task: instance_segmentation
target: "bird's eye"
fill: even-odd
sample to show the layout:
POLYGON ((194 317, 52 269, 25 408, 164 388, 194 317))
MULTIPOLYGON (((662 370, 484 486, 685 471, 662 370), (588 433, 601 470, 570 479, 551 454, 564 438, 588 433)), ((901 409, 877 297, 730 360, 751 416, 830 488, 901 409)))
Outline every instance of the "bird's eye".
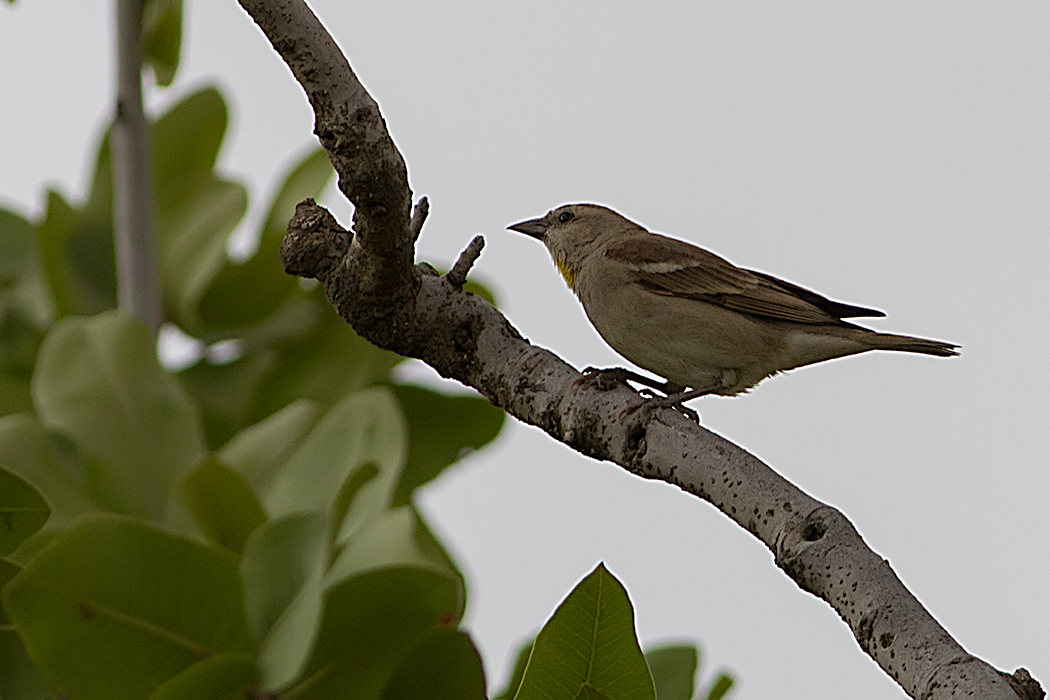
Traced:
POLYGON ((563 224, 568 222, 574 218, 573 212, 569 211, 565 211, 558 215, 558 221, 563 224))

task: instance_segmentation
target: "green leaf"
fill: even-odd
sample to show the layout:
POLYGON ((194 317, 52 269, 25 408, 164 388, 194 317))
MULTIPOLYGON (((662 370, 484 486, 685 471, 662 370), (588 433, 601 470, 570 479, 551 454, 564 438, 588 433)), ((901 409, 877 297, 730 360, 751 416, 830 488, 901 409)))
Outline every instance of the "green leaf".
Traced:
POLYGON ((178 377, 186 391, 197 402, 208 446, 214 449, 225 443, 239 431, 251 424, 251 412, 259 383, 273 367, 273 353, 263 351, 247 354, 232 362, 221 364, 214 364, 204 360, 178 373, 178 377))
POLYGON ((341 527, 362 488, 379 475, 379 468, 374 462, 365 462, 355 469, 347 476, 329 512, 328 527, 328 546, 332 561, 343 548, 338 541, 341 527))
MULTIPOLYGON (((54 313, 48 292, 38 249, 37 228, 27 220, 13 212, 0 208, 0 315, 18 312, 30 326, 43 327, 50 323, 54 313)), ((8 344, 7 336, 0 332, 0 346, 8 344)), ((0 358, 0 368, 10 366, 0 358)), ((0 357, 6 351, 0 349, 0 357)), ((1 324, 6 327, 8 322, 1 324)), ((31 370, 31 360, 28 364, 31 370)))
POLYGON ((695 679, 698 663, 698 654, 695 646, 668 646, 648 651, 645 655, 654 683, 658 700, 692 700, 695 687, 695 679))
POLYGON ((389 675, 418 633, 436 624, 453 625, 462 615, 464 597, 462 578, 410 506, 381 513, 349 539, 337 560, 326 573, 316 556, 323 551, 324 520, 318 516, 290 515, 278 524, 266 524, 250 538, 245 554, 246 603, 249 610, 265 611, 265 615, 253 615, 253 629, 262 629, 275 620, 260 650, 260 664, 267 689, 286 688, 285 683, 298 682, 286 691, 298 698, 323 698, 328 697, 377 698, 389 675), (314 626, 323 610, 319 632, 314 626), (301 660, 309 653, 305 667, 301 660))
POLYGON ((224 338, 237 337, 245 353, 268 352, 279 349, 281 345, 301 339, 315 330, 325 311, 333 313, 330 305, 322 305, 323 300, 318 293, 307 292, 297 285, 275 311, 263 320, 255 324, 235 329, 228 333, 215 331, 212 327, 202 327, 202 336, 211 337, 217 333, 224 338))
POLYGON ((0 208, 0 257, 0 288, 12 286, 16 281, 27 274, 37 273, 39 262, 35 242, 36 230, 32 224, 17 214, 4 208, 0 208))
POLYGON ((19 298, 19 288, 4 290, 0 287, 0 371, 21 379, 27 379, 31 376, 40 344, 49 321, 45 320, 38 324, 30 315, 34 311, 27 307, 33 302, 29 301, 24 302, 19 298))
POLYGON ((611 700, 588 683, 583 683, 580 687, 579 692, 574 696, 576 700, 611 700))
POLYGON ((0 415, 26 410, 27 389, 45 329, 53 320, 54 310, 38 251, 37 229, 24 218, 0 208, 0 415))
POLYGON ((29 378, 0 372, 0 416, 27 412, 32 410, 32 403, 29 378))
POLYGON ((14 630, 0 628, 0 697, 10 700, 53 700, 62 696, 50 683, 41 669, 30 660, 19 636, 14 630))
POLYGON ((502 692, 496 696, 496 700, 509 700, 514 697, 520 685, 534 644, 535 638, 531 638, 521 646, 517 655, 514 669, 507 685, 502 692))
POLYGON ((236 335, 238 329, 258 323, 275 312, 288 296, 299 288, 296 278, 284 272, 279 253, 283 239, 297 203, 308 197, 318 197, 335 173, 324 149, 316 148, 299 161, 285 178, 273 202, 259 237, 259 247, 252 257, 238 265, 228 260, 200 297, 197 314, 205 328, 214 333, 236 335))
POLYGON ((246 697, 245 692, 255 676, 255 670, 252 655, 241 652, 229 652, 197 662, 163 683, 149 696, 149 700, 241 700, 246 697))
POLYGON ((260 643, 280 619, 307 581, 319 570, 323 571, 325 518, 320 512, 301 512, 268 522, 250 537, 246 545, 241 565, 247 618, 254 637, 260 643))
POLYGON ((249 538, 241 565, 246 612, 253 635, 259 645, 259 664, 262 688, 275 691, 296 679, 305 663, 320 625, 323 599, 322 578, 325 562, 325 517, 319 511, 294 514, 266 523, 249 538))
POLYGON ((82 207, 73 207, 57 191, 49 190, 47 212, 37 227, 37 239, 40 262, 57 317, 75 314, 93 314, 116 307, 116 276, 112 226, 113 216, 113 189, 109 127, 98 144, 92 184, 88 200, 82 207))
POLYGON ((3 603, 31 655, 63 690, 80 699, 136 699, 146 697, 165 681, 196 662, 223 652, 247 650, 248 634, 242 604, 236 557, 228 552, 171 535, 136 520, 120 516, 102 515, 89 519, 62 533, 3 589, 3 603))
POLYGON ((41 528, 50 516, 50 509, 40 493, 29 483, 7 470, 0 467, 0 556, 6 555, 13 551, 27 538, 41 528))
POLYGON ((188 176, 209 173, 213 170, 227 127, 227 109, 221 93, 214 87, 207 87, 185 98, 158 119, 152 130, 155 185, 159 192, 178 187, 181 181, 188 176))
POLYGON ((29 383, 45 331, 54 315, 43 274, 36 256, 36 230, 14 231, 4 221, 7 212, 0 210, 0 417, 34 408, 29 393, 29 383), (33 256, 23 255, 18 249, 26 245, 32 248, 33 256))
POLYGON ((182 0, 146 0, 143 10, 143 62, 152 68, 158 85, 167 86, 172 83, 179 64, 182 33, 182 0))
POLYGON ((43 270, 49 285, 49 291, 56 304, 56 312, 59 317, 77 312, 75 299, 79 296, 74 286, 74 280, 66 262, 65 245, 76 229, 79 217, 69 203, 56 190, 47 190, 47 206, 44 218, 38 226, 38 242, 43 270))
POLYGON ((266 514, 254 493, 242 476, 221 462, 218 458, 209 455, 202 463, 184 476, 181 485, 181 496, 203 533, 209 540, 238 553, 243 551, 248 536, 266 520, 266 514))
POLYGON ((504 422, 506 413, 482 398, 470 396, 449 396, 416 386, 396 385, 393 389, 399 400, 408 425, 409 449, 407 461, 394 496, 394 504, 403 504, 409 502, 413 490, 435 477, 446 467, 460 459, 465 452, 482 447, 496 437, 504 422))
POLYGON ((585 682, 610 700, 633 700, 656 699, 653 681, 635 635, 633 609, 625 589, 602 563, 580 582, 559 606, 538 635, 523 678, 515 699, 573 700, 585 682))
POLYGON ((0 209, 0 415, 33 410, 29 386, 39 347, 44 335, 44 330, 52 321, 54 311, 37 250, 37 232, 35 227, 17 214, 0 209))
POLYGON ((416 700, 420 698, 431 700, 485 700, 485 679, 481 658, 467 633, 444 627, 436 627, 422 633, 395 669, 382 693, 382 700, 416 700))
POLYGON ((346 700, 376 699, 405 652, 423 631, 456 617, 460 599, 458 579, 432 568, 394 567, 365 572, 335 584, 327 590, 322 624, 301 681, 285 692, 299 700, 317 700, 336 697, 346 700))
POLYGON ((725 673, 721 673, 713 683, 706 697, 709 700, 721 700, 728 692, 734 684, 734 679, 729 675, 725 673))
POLYGON ((357 335, 345 321, 337 315, 318 288, 311 295, 318 320, 308 333, 274 345, 277 355, 275 367, 261 384, 253 417, 258 420, 300 398, 308 398, 327 406, 332 406, 349 394, 374 384, 389 382, 391 369, 405 358, 394 353, 381 350, 357 335))
POLYGON ((189 96, 170 110, 157 121, 152 131, 155 187, 157 195, 157 231, 161 263, 160 269, 166 314, 194 336, 199 325, 196 319, 196 308, 199 298, 226 261, 226 241, 247 209, 247 195, 244 186, 220 178, 213 171, 227 125, 227 109, 218 89, 209 87, 189 96))
MULTIPOLYGON (((18 564, 6 558, 0 557, 0 590, 21 571, 22 567, 18 564)), ((2 605, 0 605, 0 635, 3 635, 3 626, 11 624, 3 609, 2 605)), ((2 689, 0 691, 0 697, 4 697, 2 689)), ((0 667, 2 667, 2 661, 0 661, 0 667)))
POLYGON ((176 475, 200 460, 204 446, 194 406, 173 377, 159 367, 149 331, 139 320, 121 312, 109 312, 90 318, 68 318, 56 323, 45 339, 32 386, 34 402, 42 423, 75 439, 84 455, 88 493, 111 510, 153 518, 161 517, 170 484, 176 475))
POLYGON ((101 506, 88 495, 83 473, 83 466, 69 441, 50 435, 33 415, 20 414, 0 418, 0 465, 24 479, 41 492, 50 507, 52 513, 49 527, 53 525, 61 526, 77 515, 100 510, 101 506))
MULTIPOLYGON (((93 314, 116 307, 116 276, 111 221, 111 206, 80 210, 74 209, 57 191, 49 190, 46 216, 37 229, 41 261, 58 317, 75 314, 93 314)), ((108 139, 105 139, 99 157, 99 169, 105 168, 105 176, 109 177, 108 139)))
POLYGON ((278 470, 283 466, 318 422, 322 414, 322 408, 310 400, 299 400, 287 406, 264 420, 238 432, 218 453, 220 458, 243 475, 258 494, 268 491, 278 470))
POLYGON ((460 600, 447 622, 458 621, 465 606, 464 602, 465 588, 460 574, 451 560, 427 528, 413 507, 403 506, 388 510, 372 519, 350 538, 327 572, 325 578, 330 585, 363 573, 380 569, 411 565, 423 569, 433 569, 459 581, 460 600))
POLYGON ((185 175, 168 188, 158 190, 157 228, 161 263, 160 270, 166 314, 193 335, 197 335, 201 325, 196 315, 196 309, 200 298, 225 263, 227 240, 247 210, 247 192, 242 185, 217 178, 210 172, 185 175))
POLYGON ((373 462, 379 469, 379 475, 363 487, 347 518, 347 522, 356 524, 372 517, 387 508, 404 459, 405 449, 404 421, 392 393, 386 388, 372 388, 349 395, 325 415, 276 474, 263 499, 268 512, 278 515, 299 511, 319 510, 327 513, 335 501, 346 478, 364 463, 373 462))

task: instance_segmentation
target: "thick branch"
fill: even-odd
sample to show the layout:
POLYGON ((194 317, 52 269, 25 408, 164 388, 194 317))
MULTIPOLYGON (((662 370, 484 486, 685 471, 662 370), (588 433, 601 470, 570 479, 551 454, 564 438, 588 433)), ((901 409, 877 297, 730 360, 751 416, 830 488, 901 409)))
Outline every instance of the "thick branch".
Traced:
POLYGON ((330 124, 317 130, 339 173, 345 193, 387 192, 388 206, 402 206, 402 217, 376 218, 364 236, 360 209, 356 215, 357 237, 339 227, 329 213, 309 200, 298 205, 281 252, 289 273, 320 279, 336 309, 366 338, 381 347, 424 360, 441 374, 470 385, 519 420, 535 425, 585 455, 615 463, 644 478, 661 479, 710 502, 770 547, 778 565, 801 587, 828 602, 850 626, 862 648, 914 698, 978 697, 1011 700, 1042 697, 1042 690, 1022 669, 1010 677, 967 653, 923 608, 896 576, 887 561, 869 549, 850 522, 839 511, 808 496, 749 453, 671 410, 639 410, 645 400, 622 383, 606 391, 548 351, 529 344, 494 307, 424 265, 410 266, 414 232, 408 224, 408 191, 403 162, 372 102, 311 13, 293 0, 240 0, 286 59, 316 108, 318 125, 332 118, 327 102, 314 95, 339 91, 376 110, 356 133, 353 109, 334 110, 352 121, 349 125, 330 124), (373 148, 374 164, 347 166, 340 142, 326 142, 324 134, 350 132, 373 148), (383 264, 361 263, 371 256, 389 255, 383 264), (332 80, 352 82, 335 89, 332 80))
POLYGON ((338 176, 339 188, 355 207, 353 249, 346 262, 349 283, 342 291, 358 302, 347 306, 347 320, 364 338, 382 328, 404 328, 412 312, 414 282, 411 271, 414 238, 409 234, 411 198, 405 163, 389 134, 377 104, 360 83, 336 43, 302 0, 240 0, 242 6, 255 20, 305 91, 315 113, 314 132, 327 152, 338 176))

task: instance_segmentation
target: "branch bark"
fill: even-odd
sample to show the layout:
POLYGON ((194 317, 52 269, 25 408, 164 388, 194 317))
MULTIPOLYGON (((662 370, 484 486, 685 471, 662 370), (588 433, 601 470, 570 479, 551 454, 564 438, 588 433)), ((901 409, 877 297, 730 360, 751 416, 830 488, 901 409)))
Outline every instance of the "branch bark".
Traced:
MULTIPOLYGON (((535 425, 580 453, 617 464, 642 478, 661 479, 713 504, 769 547, 779 567, 803 589, 827 601, 851 628, 860 646, 912 697, 927 700, 965 696, 1007 700, 1042 698, 1045 693, 1023 668, 1009 676, 966 652, 933 618, 899 580, 886 560, 869 549, 845 515, 801 491, 751 454, 671 410, 640 410, 645 400, 623 383, 610 388, 584 377, 550 351, 529 344, 492 305, 461 289, 462 268, 451 280, 426 265, 413 265, 413 244, 426 214, 410 217, 411 198, 404 161, 391 140, 378 109, 323 26, 301 0, 240 0, 293 72, 315 109, 315 130, 340 176, 340 188, 355 206, 354 232, 343 230, 328 212, 309 199, 297 207, 281 252, 288 273, 321 280, 331 303, 359 334, 380 347, 423 360, 441 374, 471 386, 519 420, 535 425)), ((478 244, 461 259, 467 268, 478 244)))

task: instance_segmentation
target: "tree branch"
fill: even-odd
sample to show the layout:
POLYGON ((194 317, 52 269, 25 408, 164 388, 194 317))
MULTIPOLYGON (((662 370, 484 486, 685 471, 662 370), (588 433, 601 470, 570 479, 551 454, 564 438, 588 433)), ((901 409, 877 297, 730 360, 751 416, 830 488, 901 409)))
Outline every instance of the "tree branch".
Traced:
POLYGON ((161 322, 161 308, 153 223, 153 188, 149 132, 143 108, 141 83, 143 2, 139 0, 117 0, 117 90, 116 111, 111 144, 114 191, 114 229, 119 307, 141 318, 156 336, 161 322))
POLYGON ((414 208, 410 224, 410 231, 413 245, 418 238, 429 212, 429 202, 426 197, 422 197, 414 208))
POLYGON ((465 283, 470 269, 479 257, 484 246, 484 237, 477 234, 463 251, 450 271, 446 275, 449 282, 458 289, 462 289, 465 283))
POLYGON ((808 496, 748 452, 669 409, 641 410, 645 400, 622 383, 605 390, 547 350, 529 344, 494 307, 426 265, 412 265, 414 241, 423 221, 412 224, 406 169, 376 106, 316 17, 298 0, 240 0, 290 67, 315 107, 316 131, 340 176, 340 188, 355 206, 355 234, 342 229, 328 212, 309 199, 298 206, 281 251, 287 272, 320 280, 337 311, 365 338, 383 348, 423 360, 443 375, 467 384, 518 419, 534 425, 583 454, 616 463, 640 477, 663 480, 708 501, 767 545, 781 568, 802 588, 828 602, 851 628, 860 645, 912 698, 934 699, 965 696, 1011 700, 1044 697, 1038 684, 1021 668, 1011 677, 966 652, 932 617, 898 579, 887 561, 869 549, 850 522, 839 511, 808 496))

